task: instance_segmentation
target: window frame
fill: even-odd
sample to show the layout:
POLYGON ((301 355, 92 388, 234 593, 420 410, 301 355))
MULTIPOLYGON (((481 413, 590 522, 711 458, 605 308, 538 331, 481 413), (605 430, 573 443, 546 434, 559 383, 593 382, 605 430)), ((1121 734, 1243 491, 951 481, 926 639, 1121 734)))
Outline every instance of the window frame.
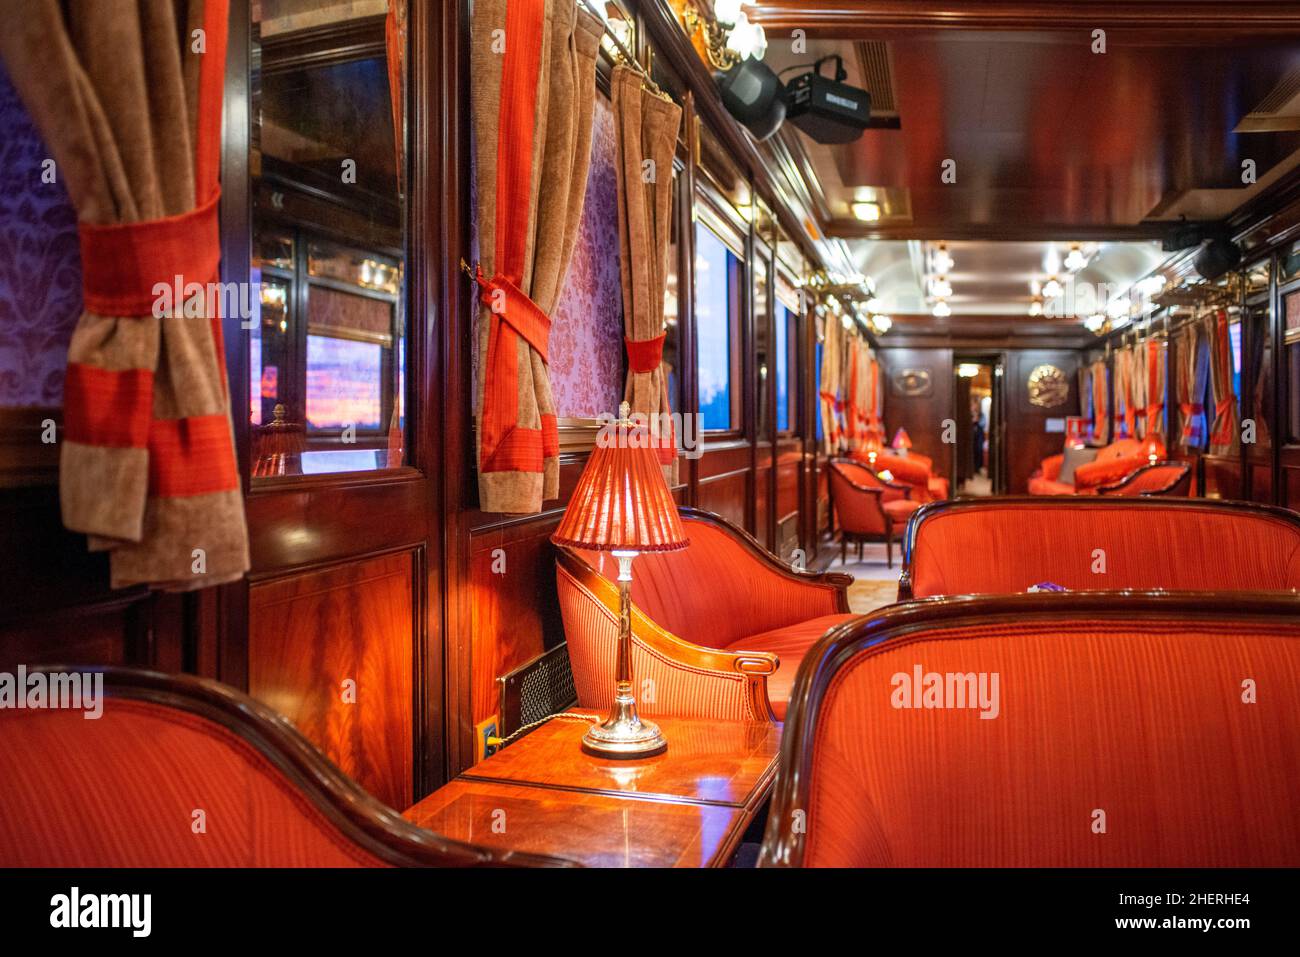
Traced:
MULTIPOLYGON (((748 296, 746 287, 747 233, 742 229, 743 219, 736 210, 701 184, 697 186, 693 222, 694 230, 708 229, 729 252, 727 273, 728 293, 729 400, 731 406, 730 427, 725 429, 705 429, 701 420, 699 433, 712 444, 743 439, 746 435, 745 408, 742 393, 744 389, 744 338, 742 334, 743 322, 748 296)), ((701 415, 698 382, 700 361, 698 295, 698 269, 692 268, 692 306, 696 389, 694 414, 701 415)), ((691 239, 693 262, 699 255, 697 233, 693 231, 691 239)))

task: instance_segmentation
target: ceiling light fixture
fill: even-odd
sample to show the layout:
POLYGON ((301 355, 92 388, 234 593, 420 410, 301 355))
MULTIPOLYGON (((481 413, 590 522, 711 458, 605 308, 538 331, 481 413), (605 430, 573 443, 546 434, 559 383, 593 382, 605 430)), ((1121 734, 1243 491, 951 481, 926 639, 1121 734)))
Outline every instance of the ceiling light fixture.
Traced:
POLYGON ((1036 298, 1029 303, 1028 311, 1029 315, 1035 317, 1041 316, 1043 312, 1043 304, 1041 299, 1036 298))
POLYGON ((975 363, 960 363, 958 367, 958 376, 964 378, 974 378, 979 375, 981 367, 975 363))
POLYGON ((1065 268, 1071 272, 1078 272, 1087 266, 1089 259, 1083 253, 1079 244, 1076 243, 1071 245, 1071 249, 1064 262, 1065 268))
POLYGON ((947 298, 952 296, 952 287, 945 276, 939 276, 931 280, 931 294, 938 298, 947 298))
POLYGON ((877 333, 882 335, 888 332, 892 327, 892 318, 886 315, 874 315, 871 319, 871 323, 877 333))
POLYGON ((946 275, 952 271, 955 264, 951 256, 948 252, 945 244, 940 243, 933 257, 932 265, 935 272, 942 275, 946 275))
POLYGON ((1061 285, 1056 276, 1054 275, 1047 280, 1042 289, 1042 293, 1045 298, 1052 299, 1059 297, 1063 290, 1061 285))
POLYGON ((1091 332, 1095 334, 1101 334, 1107 326, 1108 322, 1106 316, 1099 314, 1095 314, 1088 317, 1084 320, 1085 327, 1091 332))
POLYGON ((852 211, 854 216, 859 220, 865 222, 875 222, 881 220, 881 209, 879 203, 868 201, 862 201, 852 203, 852 211))
POLYGON ((932 313, 935 317, 947 317, 951 315, 951 309, 947 302, 941 299, 935 303, 932 313))

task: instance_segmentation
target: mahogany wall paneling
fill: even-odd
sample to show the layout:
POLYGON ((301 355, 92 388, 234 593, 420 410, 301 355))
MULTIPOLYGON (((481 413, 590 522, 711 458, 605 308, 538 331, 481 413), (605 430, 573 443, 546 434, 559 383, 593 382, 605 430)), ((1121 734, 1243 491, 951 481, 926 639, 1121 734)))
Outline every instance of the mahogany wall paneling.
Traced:
POLYGON ((776 379, 775 372, 775 309, 776 293, 773 249, 757 233, 757 222, 750 222, 750 252, 749 317, 753 346, 750 362, 753 368, 754 438, 754 535, 771 551, 776 551, 775 452, 776 427, 775 420, 776 379))
POLYGON ((752 482, 754 474, 751 457, 752 445, 743 441, 735 441, 709 447, 697 463, 698 473, 696 500, 697 507, 722 515, 735 524, 745 527, 750 510, 749 504, 752 499, 752 482))
POLYGON ((905 428, 912 441, 914 450, 933 459, 935 471, 951 478, 952 449, 942 443, 943 420, 953 417, 952 395, 953 351, 949 348, 890 348, 886 340, 877 352, 885 379, 883 416, 888 432, 885 438, 887 445, 898 428, 905 428), (907 395, 903 390, 902 377, 909 369, 928 375, 928 383, 914 395, 907 395))
MULTIPOLYGON (((1243 498, 1243 469, 1240 461, 1234 458, 1217 456, 1203 455, 1202 460, 1205 479, 1205 497, 1238 500, 1243 498)), ((1260 493, 1266 496, 1271 495, 1271 474, 1258 470, 1254 477, 1255 484, 1260 493)))
POLYGON ((1078 380, 1079 353, 1066 351, 1013 351, 1007 353, 1003 385, 1005 410, 1003 452, 1007 467, 1008 491, 1012 494, 1027 493, 1029 476, 1041 465, 1042 459, 1060 452, 1064 446, 1064 432, 1047 432, 1047 419, 1061 419, 1079 413, 1078 380), (1040 407, 1030 402, 1028 387, 1029 378, 1033 370, 1044 365, 1051 365, 1063 372, 1068 391, 1063 403, 1051 408, 1040 407))
POLYGON ((255 582, 250 586, 249 693, 287 717, 342 770, 390 807, 404 808, 415 801, 415 691, 420 627, 416 586, 424 555, 417 548, 255 582))

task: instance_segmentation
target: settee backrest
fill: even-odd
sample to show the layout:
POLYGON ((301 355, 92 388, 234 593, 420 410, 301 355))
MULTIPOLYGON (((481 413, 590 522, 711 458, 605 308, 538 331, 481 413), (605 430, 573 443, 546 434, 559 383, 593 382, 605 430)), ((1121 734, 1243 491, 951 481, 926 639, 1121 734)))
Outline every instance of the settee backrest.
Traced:
POLYGON ((838 628, 805 660, 787 712, 781 761, 761 862, 764 866, 930 867, 1215 867, 1300 865, 1300 817, 1294 811, 1300 771, 1300 600, 1293 596, 1115 595, 1094 593, 1078 595, 1022 595, 897 606, 838 628))
POLYGON ((1289 590, 1300 588, 1300 517, 1293 512, 1254 505, 1196 500, 1124 498, 1055 498, 1038 496, 934 503, 918 511, 909 522, 900 597, 1016 593, 1046 582, 1071 590, 1149 589, 1184 590, 1289 590))

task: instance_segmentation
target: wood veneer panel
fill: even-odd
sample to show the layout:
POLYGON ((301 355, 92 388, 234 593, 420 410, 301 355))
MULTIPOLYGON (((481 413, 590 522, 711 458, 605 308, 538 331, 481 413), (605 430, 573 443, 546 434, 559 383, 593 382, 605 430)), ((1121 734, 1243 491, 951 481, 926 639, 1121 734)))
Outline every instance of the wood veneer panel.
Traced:
POLYGON ((1004 380, 1005 395, 1003 405, 1006 417, 1004 454, 1007 462, 1007 489, 1012 494, 1027 494, 1029 476, 1040 467, 1043 459, 1061 452, 1064 446, 1064 432, 1047 432, 1047 419, 1059 419, 1078 414, 1078 353, 1058 351, 1021 350, 1008 352, 1004 380), (1063 371, 1069 392, 1064 403, 1051 409, 1045 409, 1031 404, 1028 395, 1028 380, 1034 368, 1048 363, 1063 371))
POLYGON ((698 484, 697 507, 716 513, 742 528, 747 528, 747 510, 746 506, 752 473, 749 469, 709 478, 701 478, 698 484))
POLYGON ((470 550, 471 578, 471 627, 469 636, 471 661, 472 720, 477 723, 496 713, 499 705, 497 678, 524 664, 565 639, 555 586, 555 550, 549 539, 559 516, 505 527, 472 536, 470 550))
POLYGON ((636 795, 644 798, 724 805, 753 809, 761 800, 774 777, 782 727, 777 723, 733 721, 703 722, 698 719, 655 716, 668 743, 668 751, 658 756, 634 761, 599 758, 582 752, 579 742, 589 726, 584 720, 554 719, 465 773, 463 777, 618 795, 636 795))
POLYGON ((341 769, 383 802, 399 808, 408 805, 414 793, 414 693, 415 653, 413 585, 416 555, 409 550, 251 585, 249 597, 249 693, 284 714, 341 769), (355 704, 344 700, 344 681, 355 681, 355 704))
POLYGON ((574 861, 590 867, 697 867, 726 865, 743 834, 748 815, 736 808, 713 805, 667 803, 461 779, 453 781, 403 813, 406 820, 442 835, 486 847, 541 853, 574 861))

